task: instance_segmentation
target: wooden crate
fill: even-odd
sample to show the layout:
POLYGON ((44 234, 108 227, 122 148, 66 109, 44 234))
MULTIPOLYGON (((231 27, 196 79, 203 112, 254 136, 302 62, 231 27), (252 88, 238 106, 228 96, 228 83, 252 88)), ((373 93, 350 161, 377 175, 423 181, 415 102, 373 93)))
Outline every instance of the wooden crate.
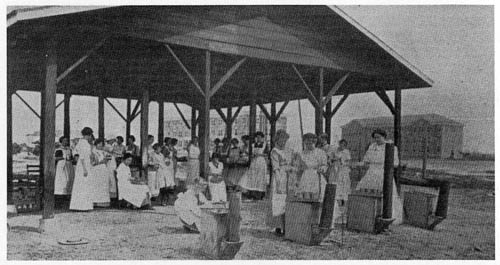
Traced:
POLYGON ((432 218, 437 200, 437 196, 434 194, 413 191, 411 192, 406 192, 404 195, 404 207, 405 211, 404 218, 404 223, 423 228, 428 228, 429 224, 433 222, 432 218))
POLYGON ((320 202, 298 202, 288 201, 286 205, 285 216, 285 238, 296 242, 308 245, 314 244, 315 239, 314 237, 315 231, 313 231, 313 227, 317 227, 319 225, 320 215, 320 202))
POLYGON ((37 172, 28 172, 32 175, 14 175, 12 180, 13 184, 12 196, 13 202, 16 208, 19 213, 37 211, 41 209, 41 199, 40 176, 37 172))
POLYGON ((368 191, 358 191, 349 195, 348 201, 347 224, 347 228, 353 230, 374 233, 376 232, 376 221, 377 217, 381 216, 382 210, 382 194, 378 192, 368 191))

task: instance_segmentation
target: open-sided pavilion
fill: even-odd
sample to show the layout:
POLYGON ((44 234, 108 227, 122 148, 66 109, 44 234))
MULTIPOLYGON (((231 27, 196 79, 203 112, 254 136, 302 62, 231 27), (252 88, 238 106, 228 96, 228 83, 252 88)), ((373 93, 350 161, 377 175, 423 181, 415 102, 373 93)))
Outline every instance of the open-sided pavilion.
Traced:
POLYGON ((271 123, 271 136, 276 131, 276 122, 289 101, 308 98, 315 109, 315 133, 330 133, 331 119, 350 94, 361 93, 376 93, 394 115, 394 138, 396 147, 401 144, 401 90, 432 86, 432 81, 402 57, 337 7, 321 6, 124 6, 102 7, 52 7, 22 7, 10 9, 7 18, 7 73, 8 183, 11 188, 12 166, 12 96, 21 90, 41 92, 41 114, 35 113, 41 118, 41 171, 44 178, 44 203, 42 220, 54 218, 54 187, 55 165, 54 161, 55 111, 59 105, 64 104, 64 133, 69 136, 70 129, 70 99, 72 95, 98 96, 98 137, 104 137, 104 105, 106 100, 127 124, 127 135, 130 135, 130 122, 140 114, 142 163, 147 164, 146 140, 148 133, 148 105, 153 99, 159 103, 159 139, 163 138, 163 107, 165 102, 186 104, 192 107, 192 122, 183 119, 194 135, 199 135, 201 150, 201 173, 207 169, 210 125, 209 120, 210 110, 215 109, 227 124, 227 136, 231 136, 231 126, 243 106, 250 106, 250 134, 255 132, 255 113, 258 105, 271 123), (107 98, 127 99, 127 113, 121 114, 107 98), (332 107, 332 96, 343 96, 338 104, 332 107), (393 104, 386 92, 392 90, 396 92, 393 104), (57 105, 56 93, 64 94, 64 100, 57 105), (137 100, 137 105, 132 106, 131 100, 137 100), (276 105, 283 102, 278 110, 276 105), (270 104, 269 110, 264 104, 270 104))

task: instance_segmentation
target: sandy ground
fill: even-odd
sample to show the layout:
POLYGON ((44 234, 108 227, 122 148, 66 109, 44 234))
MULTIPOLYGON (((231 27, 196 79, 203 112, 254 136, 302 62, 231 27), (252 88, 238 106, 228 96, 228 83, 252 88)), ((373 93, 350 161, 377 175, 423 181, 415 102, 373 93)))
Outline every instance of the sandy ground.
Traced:
MULTIPOLYGON (((334 230, 323 242, 320 246, 305 246, 289 241, 270 233, 264 222, 266 202, 243 203, 242 216, 241 238, 244 244, 234 259, 470 259, 494 259, 495 240, 494 225, 494 197, 489 195, 492 190, 478 189, 455 189, 451 192, 448 218, 433 231, 426 230, 405 225, 392 226, 389 233, 377 235, 345 231, 343 238, 344 244, 336 243, 342 240, 341 229, 334 230)), ((40 218, 40 214, 21 215, 8 219, 11 229, 8 233, 7 256, 9 260, 113 260, 148 259, 152 260, 165 259, 205 259, 197 252, 199 235, 184 232, 172 206, 156 206, 154 210, 134 211, 130 210, 104 209, 83 213, 60 211, 55 216, 62 229, 58 234, 43 235, 36 232, 40 218), (88 245, 68 246, 57 244, 58 239, 67 239, 73 237, 83 237, 89 240, 88 245)))

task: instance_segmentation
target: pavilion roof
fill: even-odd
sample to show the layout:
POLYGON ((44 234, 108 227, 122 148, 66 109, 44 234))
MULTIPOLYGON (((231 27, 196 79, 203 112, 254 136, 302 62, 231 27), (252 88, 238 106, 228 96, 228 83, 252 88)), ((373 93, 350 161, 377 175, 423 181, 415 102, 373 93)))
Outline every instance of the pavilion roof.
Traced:
POLYGON ((167 44, 201 87, 205 85, 205 50, 211 51, 211 86, 215 85, 229 69, 243 58, 248 58, 211 99, 211 107, 215 108, 250 104, 252 89, 256 90, 258 103, 266 103, 307 98, 308 92, 291 66, 295 65, 314 94, 319 90, 319 67, 324 69, 325 96, 336 82, 350 72, 349 76, 335 95, 370 92, 382 89, 386 90, 431 87, 433 82, 414 66, 337 7, 319 6, 116 6, 112 7, 29 7, 9 8, 7 36, 8 40, 8 74, 7 78, 9 89, 39 91, 44 86, 45 46, 46 40, 50 37, 57 39, 58 73, 63 73, 90 50, 95 50, 84 62, 58 83, 58 93, 139 99, 142 89, 149 89, 153 100, 184 103, 196 106, 203 100, 193 83, 168 50, 167 44))

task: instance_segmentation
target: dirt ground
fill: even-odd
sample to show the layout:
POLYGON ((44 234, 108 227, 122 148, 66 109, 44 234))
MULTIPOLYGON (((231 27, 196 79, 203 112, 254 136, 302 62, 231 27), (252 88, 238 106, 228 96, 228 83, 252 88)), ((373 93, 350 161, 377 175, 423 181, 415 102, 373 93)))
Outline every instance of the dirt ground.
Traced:
MULTIPOLYGON (((389 233, 377 235, 345 231, 342 238, 342 229, 336 229, 323 242, 320 246, 305 246, 289 241, 270 233, 264 222, 266 202, 257 202, 243 203, 242 214, 241 239, 245 242, 235 258, 244 260, 259 259, 431 259, 495 259, 494 202, 491 189, 475 189, 453 188, 450 195, 448 218, 431 231, 405 225, 392 226, 389 233), (343 244, 337 243, 343 239, 343 244)), ((7 220, 11 228, 8 233, 7 256, 8 260, 114 260, 205 259, 197 252, 199 235, 185 232, 175 214, 172 206, 156 206, 154 210, 135 211, 131 210, 101 209, 84 213, 61 211, 55 214, 62 230, 56 235, 43 235, 36 232, 40 218, 40 214, 20 215, 7 220), (58 239, 66 239, 74 237, 84 237, 90 242, 86 245, 70 246, 57 244, 58 239)))

